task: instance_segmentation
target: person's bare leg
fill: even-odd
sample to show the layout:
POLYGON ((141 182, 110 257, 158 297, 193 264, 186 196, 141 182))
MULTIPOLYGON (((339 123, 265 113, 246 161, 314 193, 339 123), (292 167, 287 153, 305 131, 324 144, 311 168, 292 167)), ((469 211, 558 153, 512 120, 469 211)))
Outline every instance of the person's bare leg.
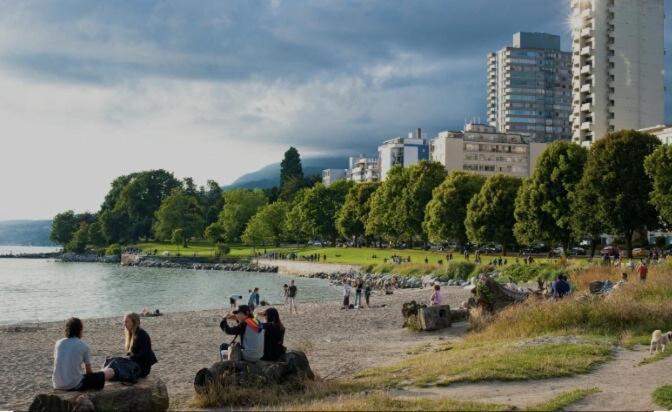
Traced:
POLYGON ((101 371, 105 374, 105 380, 108 381, 112 380, 114 378, 115 374, 114 370, 111 368, 105 368, 101 371))

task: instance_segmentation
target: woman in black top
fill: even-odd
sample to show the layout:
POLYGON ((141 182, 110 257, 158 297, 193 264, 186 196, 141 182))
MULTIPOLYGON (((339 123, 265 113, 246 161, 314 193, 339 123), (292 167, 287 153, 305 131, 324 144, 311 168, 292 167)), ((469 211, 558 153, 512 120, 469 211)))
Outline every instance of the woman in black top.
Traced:
POLYGON ((286 353, 286 348, 283 346, 284 340, 285 329, 280 319, 277 309, 273 308, 269 308, 259 315, 266 317, 266 323, 263 324, 263 329, 265 334, 264 339, 264 355, 261 360, 272 361, 278 361, 286 353))
POLYGON ((126 314, 124 319, 125 331, 125 347, 128 357, 139 365, 141 370, 140 377, 146 377, 150 372, 152 365, 157 363, 157 359, 152 349, 151 340, 147 332, 143 329, 139 327, 140 323, 140 319, 138 315, 134 313, 126 314))

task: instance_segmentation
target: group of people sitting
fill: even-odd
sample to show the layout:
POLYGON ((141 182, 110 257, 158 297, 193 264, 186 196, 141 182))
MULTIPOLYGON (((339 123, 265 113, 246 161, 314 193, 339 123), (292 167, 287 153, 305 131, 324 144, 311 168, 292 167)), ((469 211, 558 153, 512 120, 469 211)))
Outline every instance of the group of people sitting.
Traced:
POLYGON ((280 319, 279 312, 274 307, 258 312, 258 317, 264 318, 266 322, 261 322, 254 314, 253 310, 247 305, 240 305, 237 309, 225 316, 220 323, 220 327, 226 334, 235 336, 229 344, 223 344, 220 348, 222 360, 244 361, 255 362, 260 360, 271 361, 279 361, 286 352, 284 345, 285 328, 280 319), (233 320, 234 326, 228 323, 233 320), (236 342, 239 337, 240 341, 236 342))
MULTIPOLYGON (((91 351, 87 344, 81 340, 84 328, 81 319, 72 317, 66 321, 64 332, 65 337, 56 342, 54 349, 54 368, 52 378, 53 389, 81 391, 92 389, 102 389, 107 381, 115 380, 120 370, 110 362, 106 362, 106 366, 99 372, 93 372, 91 365, 91 351), (85 373, 83 374, 81 368, 84 363, 85 373)), ((140 317, 135 313, 129 313, 124 317, 125 349, 126 354, 123 358, 135 363, 139 370, 138 378, 146 377, 150 373, 152 365, 158 362, 152 349, 151 340, 148 333, 140 327, 140 317)))

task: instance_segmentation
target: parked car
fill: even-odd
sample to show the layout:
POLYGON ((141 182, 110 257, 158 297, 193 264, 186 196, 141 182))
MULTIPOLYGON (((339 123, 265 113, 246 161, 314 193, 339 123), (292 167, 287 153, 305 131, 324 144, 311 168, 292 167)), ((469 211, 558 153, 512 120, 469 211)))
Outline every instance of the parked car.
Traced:
POLYGON ((632 254, 633 258, 644 258, 649 256, 649 252, 647 249, 643 248, 635 248, 632 250, 632 254))
POLYGON ((570 254, 573 256, 585 256, 586 254, 586 250, 580 247, 574 247, 570 249, 570 254))
POLYGON ((602 249, 600 254, 603 256, 620 256, 620 250, 615 246, 607 246, 602 249))

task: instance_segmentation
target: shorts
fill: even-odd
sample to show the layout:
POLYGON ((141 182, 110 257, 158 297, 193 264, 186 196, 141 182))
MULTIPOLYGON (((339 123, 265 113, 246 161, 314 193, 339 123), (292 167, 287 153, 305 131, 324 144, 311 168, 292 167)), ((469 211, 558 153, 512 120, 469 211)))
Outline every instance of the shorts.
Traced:
POLYGON ((78 391, 95 390, 99 390, 104 388, 105 382, 105 372, 94 372, 96 373, 85 374, 82 379, 80 383, 74 390, 78 391))

